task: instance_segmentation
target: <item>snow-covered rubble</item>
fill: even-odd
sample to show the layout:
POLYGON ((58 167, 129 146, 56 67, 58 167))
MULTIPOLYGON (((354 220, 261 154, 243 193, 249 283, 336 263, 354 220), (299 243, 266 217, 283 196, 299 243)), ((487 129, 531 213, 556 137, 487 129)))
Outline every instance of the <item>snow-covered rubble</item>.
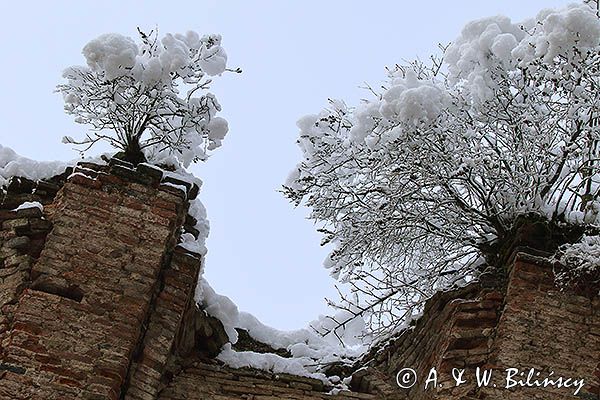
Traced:
MULTIPOLYGON (((208 314, 221 321, 228 336, 230 342, 225 345, 217 358, 233 368, 250 367, 276 373, 285 373, 318 379, 329 385, 339 385, 342 378, 335 376, 326 376, 324 372, 327 366, 333 364, 350 364, 366 350, 365 346, 358 345, 351 347, 344 346, 336 339, 321 336, 315 330, 307 328, 289 331, 281 331, 265 325, 250 313, 239 311, 237 306, 227 297, 216 293, 205 279, 201 279, 196 295, 196 300, 208 314), (274 349, 286 349, 291 355, 290 359, 276 354, 234 350, 233 346, 238 340, 238 334, 235 328, 245 330, 254 340, 268 345, 274 349)), ((315 321, 312 325, 320 325, 323 321, 315 321)))

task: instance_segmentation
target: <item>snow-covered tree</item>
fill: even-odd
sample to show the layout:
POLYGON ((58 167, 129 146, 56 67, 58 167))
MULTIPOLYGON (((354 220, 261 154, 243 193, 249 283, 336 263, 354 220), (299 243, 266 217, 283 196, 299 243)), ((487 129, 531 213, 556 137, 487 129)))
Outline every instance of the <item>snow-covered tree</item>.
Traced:
MULTIPOLYGON (((535 18, 517 24, 505 17, 486 18, 467 24, 459 37, 429 62, 415 62, 389 69, 389 79, 374 97, 353 108, 338 100, 316 115, 305 116, 298 122, 303 159, 290 176, 283 191, 295 204, 303 203, 312 209, 311 218, 322 223, 323 242, 335 246, 325 262, 332 275, 348 285, 337 305, 354 316, 369 318, 376 335, 393 332, 436 291, 461 284, 498 262, 498 251, 513 237, 519 221, 532 218, 565 234, 554 246, 577 239, 585 232, 595 231, 600 221, 600 178, 598 174, 600 97, 600 25, 596 3, 573 5, 561 10, 543 10, 535 18)), ((351 319, 337 321, 341 326, 351 319)))
POLYGON ((105 141, 123 152, 123 158, 137 163, 145 159, 144 154, 154 156, 162 152, 172 153, 186 166, 192 161, 205 160, 208 151, 219 147, 228 129, 227 121, 215 115, 221 108, 213 94, 206 92, 211 81, 208 77, 222 74, 226 69, 227 56, 221 45, 221 37, 217 35, 200 36, 194 32, 183 34, 167 34, 159 40, 158 33, 145 34, 139 30, 140 42, 136 44, 131 38, 116 33, 104 34, 89 42, 82 50, 88 66, 73 66, 66 69, 63 76, 68 82, 57 86, 57 91, 62 93, 65 103, 65 112, 75 116, 75 122, 91 125, 92 130, 83 139, 63 138, 64 143, 77 144, 83 152, 99 141, 105 141), (181 89, 187 89, 185 96, 180 95, 181 89))

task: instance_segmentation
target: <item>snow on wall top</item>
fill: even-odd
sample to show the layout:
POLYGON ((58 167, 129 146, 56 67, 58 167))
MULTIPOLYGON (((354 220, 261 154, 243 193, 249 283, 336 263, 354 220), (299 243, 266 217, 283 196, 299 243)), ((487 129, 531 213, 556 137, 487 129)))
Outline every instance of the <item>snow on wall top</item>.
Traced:
POLYGON ((20 156, 11 148, 0 145, 0 187, 4 186, 10 178, 15 176, 24 177, 35 181, 52 177, 63 173, 68 166, 76 162, 50 161, 37 161, 24 157, 20 156))

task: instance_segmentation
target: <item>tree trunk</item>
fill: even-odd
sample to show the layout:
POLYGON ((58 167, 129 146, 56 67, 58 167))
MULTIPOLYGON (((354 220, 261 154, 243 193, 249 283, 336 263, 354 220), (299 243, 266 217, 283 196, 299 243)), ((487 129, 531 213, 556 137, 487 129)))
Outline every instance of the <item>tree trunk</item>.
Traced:
POLYGON ((124 152, 116 156, 135 165, 142 163, 146 161, 146 159, 140 147, 139 140, 134 139, 129 142, 127 147, 124 152))

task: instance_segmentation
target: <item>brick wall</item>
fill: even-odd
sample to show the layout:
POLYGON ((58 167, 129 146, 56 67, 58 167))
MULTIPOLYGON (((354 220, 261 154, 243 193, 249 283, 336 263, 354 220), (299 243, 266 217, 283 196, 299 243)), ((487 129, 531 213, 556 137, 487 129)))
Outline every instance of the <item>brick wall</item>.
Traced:
POLYGON ((333 395, 327 394, 328 390, 320 380, 295 376, 286 374, 273 374, 248 368, 238 369, 229 368, 218 363, 205 360, 195 360, 174 377, 170 385, 163 390, 158 398, 160 400, 209 400, 250 399, 261 400, 294 399, 319 400, 327 399, 338 400, 377 399, 375 395, 345 391, 333 395))
MULTIPOLYGON (((496 380, 498 387, 506 387, 504 368, 517 368, 523 372, 533 368, 540 372, 541 380, 553 371, 555 376, 575 378, 585 378, 586 383, 579 396, 585 399, 600 399, 600 297, 596 296, 592 298, 569 292, 562 292, 555 287, 552 266, 543 260, 530 256, 525 253, 518 253, 512 265, 503 311, 498 324, 489 365, 502 371, 501 379, 496 380)), ((533 399, 545 399, 574 398, 572 389, 563 388, 519 387, 509 391, 487 387, 481 392, 490 398, 533 399)))
MULTIPOLYGON (((51 227, 51 223, 45 218, 40 209, 35 207, 16 211, 11 211, 25 201, 36 201, 46 206, 46 214, 51 213, 53 199, 66 178, 66 173, 51 180, 44 182, 35 182, 22 178, 15 178, 11 179, 4 192, 0 192, 0 352, 5 344, 14 324, 14 314, 19 297, 30 284, 32 265, 39 256, 51 227)), ((5 363, 5 359, 0 360, 0 376, 10 371, 17 372, 22 371, 21 367, 5 363)))
MULTIPOLYGON (((55 399, 78 398, 118 399, 123 391, 129 372, 142 342, 147 341, 151 350, 155 330, 146 330, 146 324, 154 325, 149 311, 162 306, 169 290, 174 290, 169 273, 163 267, 177 239, 178 228, 182 225, 186 210, 185 194, 179 193, 170 186, 160 185, 160 177, 116 165, 110 168, 79 167, 61 188, 45 221, 52 224, 52 229, 45 239, 44 248, 22 283, 23 288, 14 304, 6 335, 1 343, 3 371, 0 375, 0 397, 15 399, 55 399)), ((3 223, 4 229, 18 229, 26 220, 14 219, 3 223)), ((135 373, 130 382, 135 382, 139 375, 135 373)))
POLYGON ((130 380, 126 393, 125 399, 138 400, 151 400, 156 399, 159 392, 172 379, 173 367, 168 365, 171 357, 178 350, 176 339, 181 328, 183 319, 187 312, 196 310, 193 298, 199 272, 200 260, 191 255, 184 253, 179 247, 174 253, 169 264, 164 271, 162 288, 155 302, 141 345, 141 350, 130 370, 130 380))
POLYGON ((490 286, 480 281, 457 291, 436 294, 427 304, 424 315, 416 324, 382 347, 374 350, 360 362, 365 368, 354 374, 352 385, 356 390, 371 391, 386 399, 524 399, 574 399, 574 388, 534 387, 516 387, 507 389, 506 368, 516 368, 524 372, 523 380, 532 367, 542 380, 553 370, 555 377, 585 379, 585 385, 579 396, 588 400, 600 399, 600 297, 587 297, 571 292, 562 292, 555 287, 552 266, 541 258, 517 251, 508 263, 508 277, 504 285, 497 282, 490 286), (419 382, 409 389, 401 389, 396 381, 396 374, 404 368, 414 368, 419 382), (492 381, 477 388, 476 377, 477 367, 492 372, 492 381), (468 381, 457 387, 452 376, 453 368, 465 370, 463 377, 468 381), (432 367, 438 374, 435 389, 431 383, 426 391, 423 386, 432 367))
MULTIPOLYGON (((448 393, 452 380, 451 372, 453 368, 474 368, 484 364, 490 351, 489 344, 496 325, 502 301, 502 295, 499 291, 491 289, 483 289, 477 282, 466 287, 454 291, 438 293, 427 302, 422 317, 418 319, 414 325, 380 348, 375 349, 358 363, 365 368, 354 375, 352 385, 356 390, 373 392, 384 398, 397 399, 434 399, 448 393), (397 373, 406 368, 414 369, 419 380, 414 386, 404 389, 397 384, 397 373), (425 382, 433 367, 437 373, 436 387, 431 383, 425 391, 425 382)), ((458 398, 469 390, 464 385, 460 391, 454 390, 450 391, 453 398, 458 398)))
MULTIPOLYGON (((318 380, 286 375, 274 375, 251 369, 233 370, 212 359, 227 340, 221 323, 197 308, 193 297, 201 266, 201 258, 176 246, 182 230, 196 235, 194 218, 186 214, 189 202, 197 193, 198 187, 165 176, 158 170, 144 164, 137 167, 113 160, 108 167, 83 163, 52 180, 37 183, 15 178, 0 199, 0 262, 0 311, 0 399, 124 399, 139 400, 187 398, 245 398, 253 393, 278 398, 329 398, 326 387, 318 380), (10 211, 24 201, 41 201, 44 205, 43 214, 38 208, 10 211)), ((373 398, 369 395, 348 393, 335 396, 341 399, 373 398)))
MULTIPOLYGON (((600 400, 600 298, 560 291, 554 286, 551 266, 541 259, 517 251, 505 269, 506 275, 491 275, 458 290, 436 294, 426 305, 423 316, 405 331, 363 357, 354 367, 350 392, 328 395, 330 389, 317 380, 250 369, 232 369, 213 359, 227 339, 222 324, 196 307, 193 296, 201 266, 201 258, 176 246, 182 230, 195 234, 193 218, 187 215, 188 201, 194 198, 199 188, 163 175, 161 171, 146 165, 136 167, 114 160, 107 167, 83 163, 62 175, 41 183, 14 178, 0 198, 0 399, 128 399, 132 400, 261 399, 544 399, 573 398, 572 390, 519 388, 509 391, 500 387, 505 368, 553 370, 556 375, 587 379, 580 398, 600 400), (465 369, 465 377, 472 377, 477 367, 493 370, 499 387, 478 388, 471 382, 453 388, 452 368, 465 369), (406 366, 415 369, 420 382, 408 390, 398 387, 395 374, 406 366), (423 390, 424 381, 432 367, 438 372, 437 387, 423 390), (10 211, 24 201, 39 201, 45 205, 43 213, 36 208, 10 211)), ((261 351, 271 351, 266 344, 253 343, 261 351)))

